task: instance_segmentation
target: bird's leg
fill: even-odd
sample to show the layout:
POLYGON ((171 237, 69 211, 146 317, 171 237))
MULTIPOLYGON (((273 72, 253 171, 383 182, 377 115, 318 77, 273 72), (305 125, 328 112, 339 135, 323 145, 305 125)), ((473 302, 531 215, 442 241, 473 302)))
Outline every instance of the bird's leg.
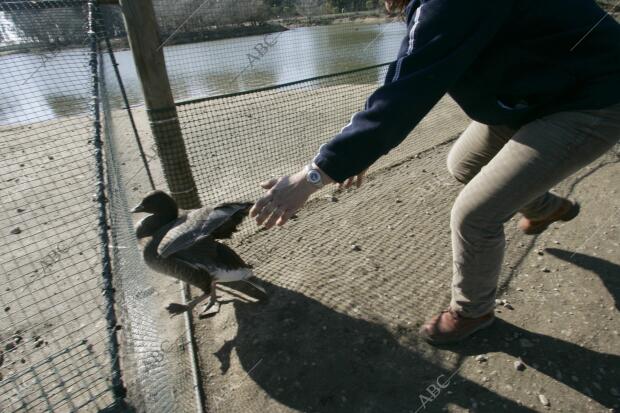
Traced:
POLYGON ((206 298, 209 294, 203 294, 189 301, 187 304, 171 303, 166 307, 171 316, 174 316, 182 313, 186 311, 190 311, 200 302, 206 298))
POLYGON ((207 317, 211 316, 219 312, 220 304, 217 299, 216 292, 216 287, 217 281, 215 280, 211 282, 211 289, 209 302, 205 304, 203 309, 199 315, 200 318, 207 317))

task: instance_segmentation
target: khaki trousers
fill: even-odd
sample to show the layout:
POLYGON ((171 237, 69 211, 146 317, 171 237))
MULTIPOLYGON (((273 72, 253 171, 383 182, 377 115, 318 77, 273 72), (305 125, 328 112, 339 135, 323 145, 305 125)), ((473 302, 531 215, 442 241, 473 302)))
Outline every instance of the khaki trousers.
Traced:
POLYGON ((504 225, 517 211, 529 218, 546 217, 557 209, 562 198, 548 191, 555 185, 608 151, 620 139, 620 103, 604 109, 562 112, 542 117, 515 130, 504 126, 488 126, 474 121, 456 141, 447 158, 448 170, 454 178, 466 185, 457 197, 451 212, 451 231, 453 255, 453 274, 451 307, 465 317, 477 317, 492 311, 505 247, 504 225))

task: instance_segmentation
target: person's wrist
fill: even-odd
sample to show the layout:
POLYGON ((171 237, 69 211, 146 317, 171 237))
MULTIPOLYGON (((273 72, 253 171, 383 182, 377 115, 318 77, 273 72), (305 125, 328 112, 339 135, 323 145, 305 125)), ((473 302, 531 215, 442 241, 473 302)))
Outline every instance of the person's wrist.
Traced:
POLYGON ((312 168, 317 170, 321 175, 321 179, 324 185, 326 185, 334 183, 335 181, 328 175, 313 161, 312 161, 310 165, 312 168))
POLYGON ((300 187, 309 195, 319 190, 320 188, 316 186, 309 182, 306 178, 306 170, 304 167, 301 171, 296 174, 295 178, 296 184, 300 187))

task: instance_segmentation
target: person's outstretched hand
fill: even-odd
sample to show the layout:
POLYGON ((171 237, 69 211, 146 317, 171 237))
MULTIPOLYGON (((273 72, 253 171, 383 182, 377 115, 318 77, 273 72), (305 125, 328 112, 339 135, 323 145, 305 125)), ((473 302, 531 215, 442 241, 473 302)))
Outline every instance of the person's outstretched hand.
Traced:
POLYGON ((267 229, 276 225, 280 226, 286 223, 305 203, 313 192, 318 191, 318 188, 306 180, 304 170, 293 175, 269 180, 260 184, 264 189, 268 190, 254 205, 250 211, 250 217, 255 218, 258 225, 264 225, 267 229))
MULTIPOLYGON (((282 226, 301 208, 312 194, 318 190, 317 187, 306 180, 306 172, 303 170, 296 174, 266 181, 259 184, 267 191, 254 205, 250 211, 250 217, 255 218, 258 225, 263 225, 267 230, 275 225, 282 226)), ((359 188, 363 181, 366 169, 359 174, 349 178, 339 184, 339 189, 345 189, 350 187, 354 184, 359 188)), ((329 184, 334 182, 331 178, 321 171, 322 178, 325 184, 329 184)))

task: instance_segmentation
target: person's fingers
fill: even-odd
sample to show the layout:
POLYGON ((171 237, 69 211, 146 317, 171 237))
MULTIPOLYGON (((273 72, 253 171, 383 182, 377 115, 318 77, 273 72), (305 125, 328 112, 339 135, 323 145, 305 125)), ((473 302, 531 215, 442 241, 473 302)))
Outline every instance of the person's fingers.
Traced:
POLYGON ((271 202, 271 197, 269 194, 258 199, 250 210, 249 214, 251 218, 253 218, 259 214, 260 214, 262 210, 265 206, 271 202))
POLYGON ((274 226, 280 217, 283 213, 283 211, 275 207, 270 216, 266 221, 263 226, 267 229, 269 229, 274 226))
POLYGON ((286 210, 282 215, 277 221, 276 224, 277 226, 281 226, 285 224, 291 217, 295 215, 295 211, 293 210, 286 210))
POLYGON ((260 185, 263 189, 270 189, 277 183, 278 179, 276 178, 272 178, 272 179, 265 181, 261 182, 260 185))
POLYGON ((347 189, 351 187, 355 179, 355 177, 351 177, 347 179, 345 183, 345 189, 347 189))
POLYGON ((357 188, 360 188, 364 180, 366 174, 362 173, 357 176, 356 184, 357 188))
POLYGON ((262 225, 265 220, 270 216, 272 212, 275 208, 275 206, 273 203, 269 203, 264 207, 262 209, 256 217, 256 221, 259 226, 262 225))

